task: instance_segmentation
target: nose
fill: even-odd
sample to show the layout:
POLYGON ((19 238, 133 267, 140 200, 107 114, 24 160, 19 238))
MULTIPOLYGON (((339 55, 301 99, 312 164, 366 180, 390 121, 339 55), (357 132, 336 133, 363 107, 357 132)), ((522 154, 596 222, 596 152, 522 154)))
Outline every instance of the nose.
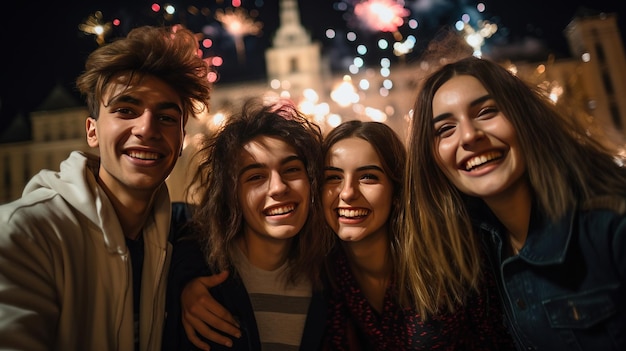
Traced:
POLYGON ((288 191, 288 187, 279 173, 273 170, 270 175, 269 184, 269 188, 268 195, 272 197, 279 196, 284 194, 288 191))
POLYGON ((139 138, 146 139, 155 138, 159 136, 158 123, 156 120, 155 115, 150 110, 146 109, 143 113, 134 120, 135 124, 133 130, 133 134, 139 138))
POLYGON ((347 178, 343 184, 340 194, 340 196, 341 200, 347 203, 348 203, 354 200, 358 197, 359 192, 357 188, 353 184, 353 182, 348 179, 347 178))
POLYGON ((461 140, 461 145, 465 148, 469 147, 475 142, 483 137, 484 137, 484 132, 476 125, 472 119, 464 119, 460 124, 459 128, 461 128, 461 134, 460 132, 461 140))

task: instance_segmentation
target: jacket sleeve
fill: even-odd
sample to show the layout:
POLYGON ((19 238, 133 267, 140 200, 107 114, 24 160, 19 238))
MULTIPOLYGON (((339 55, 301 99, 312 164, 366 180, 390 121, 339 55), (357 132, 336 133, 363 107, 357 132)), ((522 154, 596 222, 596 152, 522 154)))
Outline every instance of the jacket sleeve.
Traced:
POLYGON ((187 349, 189 346, 182 323, 182 308, 180 298, 183 289, 188 282, 197 277, 211 274, 206 263, 205 258, 198 241, 194 238, 194 234, 191 229, 182 222, 189 216, 183 214, 182 209, 174 204, 173 209, 172 228, 170 237, 173 247, 172 258, 168 281, 166 301, 166 317, 163 338, 162 350, 172 350, 187 349))
POLYGON ((615 236, 613 239, 614 242, 613 247, 614 252, 612 257, 615 257, 615 262, 617 262, 618 270, 620 278, 623 284, 626 284, 626 216, 621 216, 619 222, 615 231, 615 236))
POLYGON ((601 262, 603 270, 617 273, 619 281, 623 284, 626 280, 626 237, 626 198, 614 195, 609 195, 605 196, 600 196, 589 199, 583 203, 581 217, 578 226, 587 249, 600 254, 596 261, 601 262), (611 253, 607 255, 604 253, 611 253))
POLYGON ((614 228, 612 237, 609 246, 612 251, 612 256, 616 266, 617 273, 622 284, 626 284, 626 215, 622 214, 618 217, 617 223, 616 223, 614 228))
POLYGON ((0 208, 0 349, 23 350, 35 351, 52 349, 56 343, 57 323, 60 313, 58 290, 62 288, 63 282, 54 277, 63 275, 54 273, 63 267, 54 251, 55 240, 47 240, 53 230, 48 224, 38 223, 24 211, 12 212, 5 206, 0 208))
MULTIPOLYGON (((626 204, 623 210, 618 210, 614 208, 600 208, 589 211, 583 211, 578 222, 578 227, 580 244, 584 259, 590 267, 588 269, 593 275, 596 281, 601 281, 607 284, 615 283, 623 289, 626 285, 626 204)), ((622 199, 625 203, 626 199, 622 199)))
POLYGON ((169 273, 168 290, 173 293, 177 293, 180 298, 180 293, 186 284, 194 278, 205 275, 211 274, 206 263, 204 255, 199 242, 195 237, 195 234, 187 224, 190 217, 190 209, 187 205, 180 203, 174 203, 172 207, 172 218, 170 234, 170 240, 173 246, 171 265, 169 273))

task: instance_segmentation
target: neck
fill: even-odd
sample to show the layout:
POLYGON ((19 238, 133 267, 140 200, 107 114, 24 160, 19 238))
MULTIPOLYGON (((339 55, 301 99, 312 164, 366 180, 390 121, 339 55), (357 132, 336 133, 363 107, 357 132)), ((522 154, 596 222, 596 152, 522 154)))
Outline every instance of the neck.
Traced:
POLYGON ((532 204, 532 195, 528 183, 524 181, 513 187, 504 194, 495 197, 483 199, 499 220, 506 228, 509 242, 514 252, 521 250, 526 240, 530 219, 532 204))
POLYGON ((286 260, 291 241, 293 239, 278 239, 263 237, 246 232, 243 237, 238 240, 237 244, 252 265, 258 268, 268 271, 274 271, 283 265, 286 260))
POLYGON ((123 192, 113 193, 104 183, 98 182, 108 197, 114 208, 123 232, 126 237, 132 240, 136 240, 141 234, 147 218, 152 207, 154 197, 156 192, 148 194, 131 194, 123 192))
POLYGON ((363 275, 384 279, 388 279, 391 274, 391 264, 389 255, 390 249, 390 244, 385 232, 380 235, 371 236, 363 240, 355 242, 341 242, 351 266, 354 272, 363 275))
POLYGON ((133 201, 120 201, 115 205, 116 213, 125 236, 130 239, 135 240, 140 236, 151 208, 151 202, 133 201))
POLYGON ((377 235, 358 242, 342 242, 342 245, 347 255, 350 267, 357 282, 368 302, 373 309, 381 313, 384 305, 384 298, 391 279, 393 264, 390 257, 390 244, 385 232, 381 235, 377 235))

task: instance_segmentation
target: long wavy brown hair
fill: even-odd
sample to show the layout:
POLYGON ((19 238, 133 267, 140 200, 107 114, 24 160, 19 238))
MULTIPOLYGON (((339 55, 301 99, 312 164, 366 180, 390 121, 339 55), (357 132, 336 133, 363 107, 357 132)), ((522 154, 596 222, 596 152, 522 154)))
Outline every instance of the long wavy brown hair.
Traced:
POLYGON ((457 75, 469 75, 479 80, 514 127, 527 164, 526 175, 535 201, 548 218, 558 219, 581 202, 596 196, 610 194, 626 194, 626 170, 615 162, 616 149, 607 143, 599 128, 591 128, 589 122, 560 113, 541 91, 530 86, 498 64, 488 60, 470 57, 443 66, 425 80, 416 100, 409 134, 406 182, 406 198, 405 218, 409 247, 406 251, 407 287, 405 291, 415 300, 418 310, 425 316, 444 308, 454 311, 454 306, 463 302, 467 292, 480 284, 481 266, 479 239, 473 231, 466 201, 469 197, 461 193, 448 179, 439 167, 432 107, 433 96, 444 83, 457 75))

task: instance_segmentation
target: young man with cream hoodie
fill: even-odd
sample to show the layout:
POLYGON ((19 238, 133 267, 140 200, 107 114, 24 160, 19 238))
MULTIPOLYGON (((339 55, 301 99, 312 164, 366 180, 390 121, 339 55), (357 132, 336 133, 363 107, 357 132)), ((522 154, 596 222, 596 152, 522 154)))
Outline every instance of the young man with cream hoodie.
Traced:
POLYGON ((210 86, 208 79, 209 68, 198 54, 198 42, 193 33, 181 27, 146 27, 135 28, 125 37, 96 49, 87 59, 84 72, 77 79, 78 90, 85 96, 90 115, 86 122, 87 143, 98 151, 99 156, 74 151, 60 166, 60 172, 43 170, 26 185, 22 198, 0 207, 0 349, 25 350, 160 350, 164 315, 165 291, 171 248, 167 241, 170 228, 171 205, 165 181, 181 153, 186 122, 189 117, 208 106, 210 86))

